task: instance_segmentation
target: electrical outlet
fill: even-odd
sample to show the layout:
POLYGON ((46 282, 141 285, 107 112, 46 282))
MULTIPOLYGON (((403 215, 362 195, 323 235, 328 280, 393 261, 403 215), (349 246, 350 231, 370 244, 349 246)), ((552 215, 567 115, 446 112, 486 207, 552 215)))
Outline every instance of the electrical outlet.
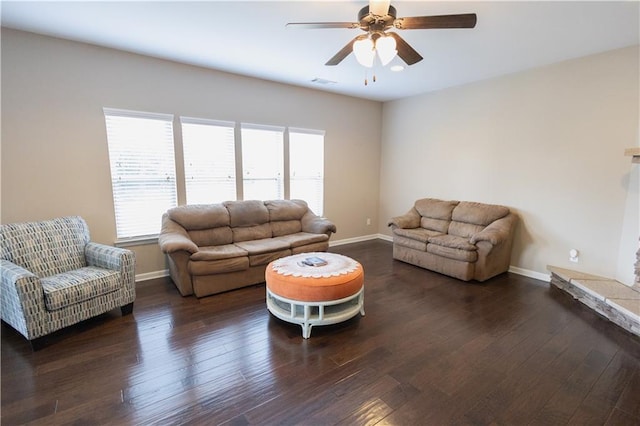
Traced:
POLYGON ((371 225, 371 220, 372 219, 368 218, 366 220, 366 225, 369 226, 371 225))
POLYGON ((571 249, 569 252, 569 261, 571 262, 578 263, 579 261, 579 251, 576 249, 571 249))

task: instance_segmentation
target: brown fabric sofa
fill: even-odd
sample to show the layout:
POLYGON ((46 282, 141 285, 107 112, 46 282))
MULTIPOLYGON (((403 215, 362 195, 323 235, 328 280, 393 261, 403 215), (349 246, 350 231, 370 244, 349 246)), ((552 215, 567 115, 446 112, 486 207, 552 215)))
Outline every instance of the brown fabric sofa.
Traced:
POLYGON ((392 218, 389 224, 393 233, 393 258, 466 281, 484 281, 508 270, 510 264, 510 260, 514 229, 517 217, 508 207, 464 201, 449 201, 426 198, 416 201, 413 208, 404 215, 392 218))
POLYGON ((171 278, 183 296, 194 294, 201 297, 263 282, 265 278, 265 270, 268 263, 278 258, 303 252, 326 251, 331 233, 336 231, 335 225, 327 219, 316 216, 303 200, 276 200, 266 201, 249 200, 245 201, 228 201, 220 204, 179 206, 168 210, 163 216, 159 244, 163 252, 167 254, 171 278))

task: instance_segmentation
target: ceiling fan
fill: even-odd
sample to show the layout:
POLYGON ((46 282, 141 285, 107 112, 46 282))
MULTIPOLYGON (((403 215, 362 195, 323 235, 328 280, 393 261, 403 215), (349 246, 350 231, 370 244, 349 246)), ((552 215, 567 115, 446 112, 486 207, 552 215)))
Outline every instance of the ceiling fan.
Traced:
POLYGON ((459 28, 475 28, 477 17, 475 13, 448 15, 422 16, 397 18, 396 9, 390 5, 390 0, 370 0, 369 5, 361 9, 358 14, 358 22, 322 22, 288 23, 286 27, 293 27, 313 29, 342 28, 363 30, 367 34, 362 34, 354 38, 324 64, 331 67, 337 65, 342 61, 353 51, 359 63, 367 67, 372 67, 376 52, 383 66, 391 61, 396 54, 408 65, 412 65, 422 60, 422 56, 414 49, 397 33, 387 30, 394 29, 399 30, 422 29, 459 28))

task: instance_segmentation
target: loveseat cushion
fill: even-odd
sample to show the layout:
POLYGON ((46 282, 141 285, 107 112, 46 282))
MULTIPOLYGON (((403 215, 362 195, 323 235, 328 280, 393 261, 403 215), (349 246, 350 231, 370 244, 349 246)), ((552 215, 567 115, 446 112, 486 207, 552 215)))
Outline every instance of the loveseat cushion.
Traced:
POLYGON ((461 237, 453 235, 440 235, 438 236, 430 237, 428 240, 429 243, 445 247, 462 250, 469 251, 476 251, 477 247, 469 242, 466 238, 461 237))
POLYGON ((393 230, 393 234, 411 239, 419 241, 424 243, 428 242, 429 238, 437 236, 444 235, 440 232, 428 229, 420 228, 402 229, 404 228, 397 228, 393 230))
POLYGON ((292 253, 290 249, 285 249, 279 251, 262 253, 249 256, 249 260, 250 266, 266 265, 267 264, 274 260, 291 255, 292 253))
POLYGON ((227 259, 244 256, 248 256, 248 252, 235 244, 226 244, 224 245, 199 247, 198 252, 194 253, 189 258, 194 261, 227 259))
POLYGON ((487 204, 475 202, 470 202, 462 201, 454 208, 451 219, 454 221, 478 225, 485 226, 503 217, 507 216, 510 212, 508 208, 504 206, 487 204))
POLYGON ((286 221, 295 220, 299 221, 308 211, 308 205, 302 200, 269 200, 264 202, 269 212, 271 222, 278 221, 286 221))
POLYGON ((294 234, 302 231, 302 226, 300 220, 285 220, 283 221, 271 221, 271 227, 272 233, 274 237, 277 237, 285 235, 294 234))
POLYGON ((40 279, 44 294, 45 305, 48 311, 53 311, 94 298, 118 290, 122 285, 120 271, 109 270, 91 266, 88 266, 40 279))
POLYGON ((260 225, 238 227, 232 228, 233 238, 234 243, 240 242, 258 240, 271 238, 272 236, 271 223, 265 223, 260 225))
POLYGON ((427 244, 427 252, 444 257, 464 262, 476 262, 478 258, 477 251, 465 250, 443 246, 435 244, 427 244))
POLYGON ((169 218, 179 224, 188 231, 221 227, 230 225, 230 219, 228 210, 222 204, 204 204, 200 205, 185 205, 172 208, 167 211, 169 218))
POLYGON ((448 201, 429 198, 416 200, 414 207, 421 216, 420 225, 423 228, 435 231, 442 233, 446 233, 452 217, 452 212, 458 203, 458 201, 448 201))

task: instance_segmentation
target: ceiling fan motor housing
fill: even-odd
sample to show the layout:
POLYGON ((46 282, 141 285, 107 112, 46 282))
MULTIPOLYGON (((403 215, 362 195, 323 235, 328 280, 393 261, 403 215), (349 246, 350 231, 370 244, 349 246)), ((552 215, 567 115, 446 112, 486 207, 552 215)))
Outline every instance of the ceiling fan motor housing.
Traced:
POLYGON ((388 28, 392 27, 397 15, 396 14, 396 10, 393 6, 389 6, 388 14, 384 16, 375 15, 369 12, 369 6, 365 6, 358 12, 358 19, 360 24, 360 28, 364 31, 372 32, 377 31, 381 32, 388 28))

